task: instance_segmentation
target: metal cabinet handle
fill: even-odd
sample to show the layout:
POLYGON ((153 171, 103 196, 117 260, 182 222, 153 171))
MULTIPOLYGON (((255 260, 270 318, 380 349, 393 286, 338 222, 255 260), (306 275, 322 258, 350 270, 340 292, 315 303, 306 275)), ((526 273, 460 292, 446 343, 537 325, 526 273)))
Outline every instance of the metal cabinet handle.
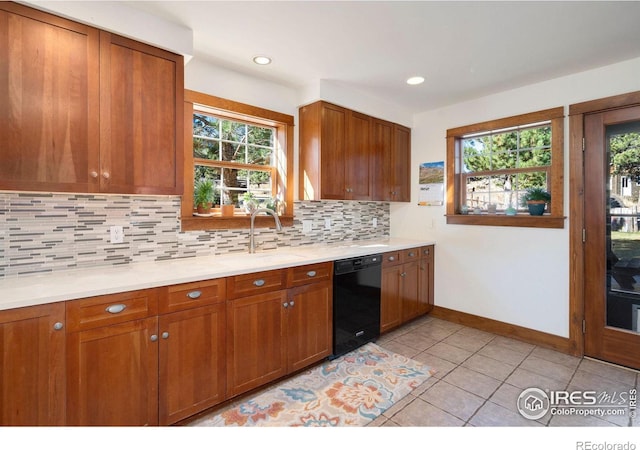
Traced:
POLYGON ((415 252, 411 251, 413 252, 409 252, 409 257, 413 257, 415 256, 415 252))
POLYGON ((192 291, 186 294, 190 299, 196 299, 200 297, 202 293, 200 292, 202 291, 195 290, 197 291, 192 291))
POLYGON ((283 302, 283 307, 286 308, 288 308, 289 304, 290 303, 286 302, 284 304, 283 302))
POLYGON ((152 335, 151 335, 150 339, 152 342, 156 342, 158 340, 158 336, 154 334, 152 335))
POLYGON ((90 176, 95 179, 96 178, 98 178, 98 172, 94 170, 90 172, 90 176))
POLYGON ((425 249, 423 254, 425 255, 429 255, 430 253, 429 249, 425 249))
POLYGON ((294 301, 290 301, 289 304, 291 307, 294 307, 294 301))
POLYGON ((307 276, 310 277, 315 277, 316 275, 316 271, 309 271, 308 273, 307 271, 307 276))
POLYGON ((265 280, 261 279, 257 279, 259 280, 255 280, 253 283, 255 286, 260 287, 264 285, 265 284, 265 280))
POLYGON ((400 274, 401 277, 405 277, 406 276, 406 272, 404 272, 400 274))
POLYGON ((393 256, 389 256, 388 259, 390 261, 395 261, 395 257, 393 256))
POLYGON ((169 333, 165 331, 166 332, 163 332, 161 336, 162 336, 163 339, 167 339, 169 337, 169 333))
POLYGON ((105 179, 109 179, 110 177, 110 173, 108 171, 104 171, 102 174, 103 178, 105 179))
POLYGON ((53 326, 54 330, 61 330, 63 327, 63 323, 59 322, 56 322, 53 326))
POLYGON ((110 313, 113 314, 117 314, 125 310, 126 309, 126 305, 122 304, 116 304, 108 306, 105 310, 105 311, 110 313))

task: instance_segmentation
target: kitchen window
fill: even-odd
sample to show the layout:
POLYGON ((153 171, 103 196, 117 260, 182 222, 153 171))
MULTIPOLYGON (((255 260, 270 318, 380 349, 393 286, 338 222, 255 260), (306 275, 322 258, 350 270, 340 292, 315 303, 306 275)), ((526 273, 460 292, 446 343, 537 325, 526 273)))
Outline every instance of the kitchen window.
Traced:
MULTIPOLYGON (((249 226, 250 215, 244 210, 244 200, 249 196, 261 207, 275 208, 284 225, 291 224, 293 214, 291 177, 292 173, 293 117, 245 104, 186 90, 185 95, 185 185, 182 208, 182 230, 244 228, 249 226), (196 214, 194 202, 194 186, 204 178, 213 181, 214 195, 214 206, 210 218, 196 214), (233 215, 222 215, 222 205, 233 205, 233 215)), ((256 218, 258 224, 269 219, 273 222, 273 218, 260 216, 256 218)))
POLYGON ((454 224, 512 226, 564 228, 563 207, 563 130, 564 114, 563 107, 550 109, 451 129, 447 132, 447 223, 454 224), (529 188, 539 187, 551 192, 551 200, 546 214, 538 217, 531 216, 521 204, 521 195, 529 188), (505 211, 510 207, 516 210, 516 215, 506 215, 505 211), (489 213, 490 206, 496 206, 496 213, 489 213))

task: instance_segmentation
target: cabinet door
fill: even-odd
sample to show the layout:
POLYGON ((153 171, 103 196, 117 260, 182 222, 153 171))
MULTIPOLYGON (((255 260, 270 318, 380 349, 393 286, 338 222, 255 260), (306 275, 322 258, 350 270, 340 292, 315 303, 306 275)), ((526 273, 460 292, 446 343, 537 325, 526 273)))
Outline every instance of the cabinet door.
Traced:
POLYGON ((99 150, 98 129, 99 105, 98 63, 99 45, 98 30, 10 2, 0 2, 0 9, 0 124, 0 189, 88 192, 98 190, 97 179, 90 177, 90 167, 97 167, 99 150))
POLYGON ((392 329, 400 325, 402 317, 401 288, 402 284, 401 279, 401 274, 403 270, 403 265, 395 265, 387 267, 383 267, 382 271, 381 290, 381 327, 380 332, 383 333, 392 329))
POLYGON ((158 359, 157 318, 153 317, 71 333, 67 334, 67 424, 86 426, 137 426, 158 424, 158 359))
POLYGON ((105 32, 100 32, 100 82, 101 86, 100 109, 100 182, 102 192, 152 194, 182 194, 183 164, 183 57, 105 32))
POLYGON ((402 264, 402 271, 400 275, 401 281, 401 299, 402 321, 403 323, 417 317, 418 313, 419 283, 419 264, 418 260, 413 262, 402 264))
POLYGON ((65 424, 65 330, 59 327, 64 324, 64 303, 56 303, 47 305, 0 311, 0 426, 48 426, 65 424))
POLYGON ((286 364, 285 319, 286 309, 284 305, 287 300, 286 291, 282 290, 233 300, 227 302, 227 396, 231 397, 262 385, 283 376, 287 373, 286 364))
POLYGON ((159 361, 160 365, 159 402, 160 425, 169 425, 221 402, 225 399, 226 374, 225 345, 225 306, 223 302, 214 305, 192 309, 160 316, 159 321, 160 352, 159 361))
POLYGON ((289 291, 287 313, 288 372, 296 371, 305 367, 328 356, 332 353, 332 326, 333 322, 332 282, 321 282, 295 288, 289 291))
POLYGON ((391 173, 395 171, 392 158, 393 153, 393 131, 394 127, 393 123, 388 122, 375 118, 372 122, 372 136, 371 141, 372 155, 372 200, 383 201, 392 201, 391 173))
POLYGON ((411 129, 395 124, 394 125, 394 133, 393 160, 390 166, 392 201, 403 202, 410 202, 411 159, 411 143, 410 145, 411 129))
POLYGON ((321 173, 321 194, 320 198, 325 199, 335 199, 340 200, 346 198, 345 175, 345 153, 347 145, 346 140, 347 114, 347 110, 334 105, 324 104, 323 102, 321 112, 321 139, 320 144, 321 158, 321 165, 320 169, 321 173))
POLYGON ((370 145, 371 131, 370 127, 371 123, 371 119, 369 116, 352 111, 348 111, 348 126, 347 130, 348 142, 344 158, 345 170, 345 180, 346 198, 354 200, 370 200, 372 186, 370 172, 372 150, 370 145))
POLYGON ((425 314, 429 312, 433 309, 434 301, 434 246, 428 246, 421 249, 422 256, 419 265, 419 291, 418 314, 425 314))

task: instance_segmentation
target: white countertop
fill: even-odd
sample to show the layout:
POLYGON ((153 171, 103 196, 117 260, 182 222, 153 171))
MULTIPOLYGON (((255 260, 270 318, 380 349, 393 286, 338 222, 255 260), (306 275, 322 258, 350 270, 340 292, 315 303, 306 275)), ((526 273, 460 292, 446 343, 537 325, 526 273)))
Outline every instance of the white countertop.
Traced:
POLYGON ((266 270, 276 269, 399 250, 436 244, 432 241, 425 241, 390 238, 385 240, 355 241, 346 244, 320 245, 281 248, 252 254, 246 253, 236 253, 141 263, 134 263, 126 265, 79 269, 22 277, 6 277, 0 281, 0 310, 43 304, 94 296, 225 277, 266 270))

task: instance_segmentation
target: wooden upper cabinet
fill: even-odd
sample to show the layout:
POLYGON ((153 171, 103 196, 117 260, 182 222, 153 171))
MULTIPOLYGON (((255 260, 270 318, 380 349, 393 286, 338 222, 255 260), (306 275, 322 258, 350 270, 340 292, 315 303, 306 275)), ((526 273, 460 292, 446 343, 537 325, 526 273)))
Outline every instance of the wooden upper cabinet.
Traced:
POLYGON ((301 126, 300 133, 301 161, 300 194, 302 199, 371 200, 371 189, 369 168, 371 151, 369 147, 370 131, 370 117, 323 101, 301 107, 299 112, 301 126))
POLYGON ((410 165, 410 129, 335 105, 322 101, 301 107, 299 111, 300 123, 300 159, 299 196, 305 200, 333 199, 340 200, 362 200, 409 201, 410 165))
POLYGON ((100 107, 100 168, 92 169, 92 173, 98 172, 101 192, 155 194, 178 194, 182 192, 183 156, 183 98, 184 94, 183 57, 175 54, 106 32, 100 32, 100 80, 101 84, 100 107))
POLYGON ((372 163, 373 189, 373 196, 375 200, 379 200, 399 202, 410 202, 411 159, 410 138, 411 129, 403 126, 378 119, 374 119, 372 125, 372 146, 374 154, 372 163))
POLYGON ((161 194, 181 194, 183 174, 183 114, 184 76, 183 57, 84 25, 11 2, 0 2, 0 151, 0 189, 47 191, 161 194))
POLYGON ((397 170, 392 165, 392 152, 394 135, 393 133, 394 127, 393 123, 378 119, 374 119, 372 123, 372 145, 373 157, 372 166, 373 188, 373 195, 376 200, 392 201, 391 195, 392 189, 389 182, 389 172, 397 170))
MULTIPOLYGON (((318 128, 314 130, 306 130, 306 120, 304 133, 308 131, 316 135, 304 135, 305 147, 310 146, 315 147, 310 156, 314 161, 320 176, 320 184, 314 182, 315 186, 309 193, 315 193, 314 199, 344 199, 346 195, 345 185, 346 181, 345 166, 345 156, 347 149, 347 111, 343 108, 328 104, 313 104, 310 109, 311 117, 319 115, 318 128)), ((308 177, 317 178, 316 174, 306 173, 308 177)))
POLYGON ((358 200, 372 200, 371 188, 372 188, 370 167, 373 155, 370 142, 371 138, 371 117, 349 110, 347 131, 348 143, 344 158, 345 182, 345 199, 358 200))
POLYGON ((99 32, 95 29, 10 2, 0 2, 0 140, 0 189, 25 190, 52 190, 85 192, 94 190, 88 168, 97 164, 99 145, 98 125, 99 107, 99 32))
POLYGON ((391 168, 390 172, 391 201, 404 202, 410 202, 411 198, 410 186, 411 176, 411 129, 394 123, 392 155, 391 168))

